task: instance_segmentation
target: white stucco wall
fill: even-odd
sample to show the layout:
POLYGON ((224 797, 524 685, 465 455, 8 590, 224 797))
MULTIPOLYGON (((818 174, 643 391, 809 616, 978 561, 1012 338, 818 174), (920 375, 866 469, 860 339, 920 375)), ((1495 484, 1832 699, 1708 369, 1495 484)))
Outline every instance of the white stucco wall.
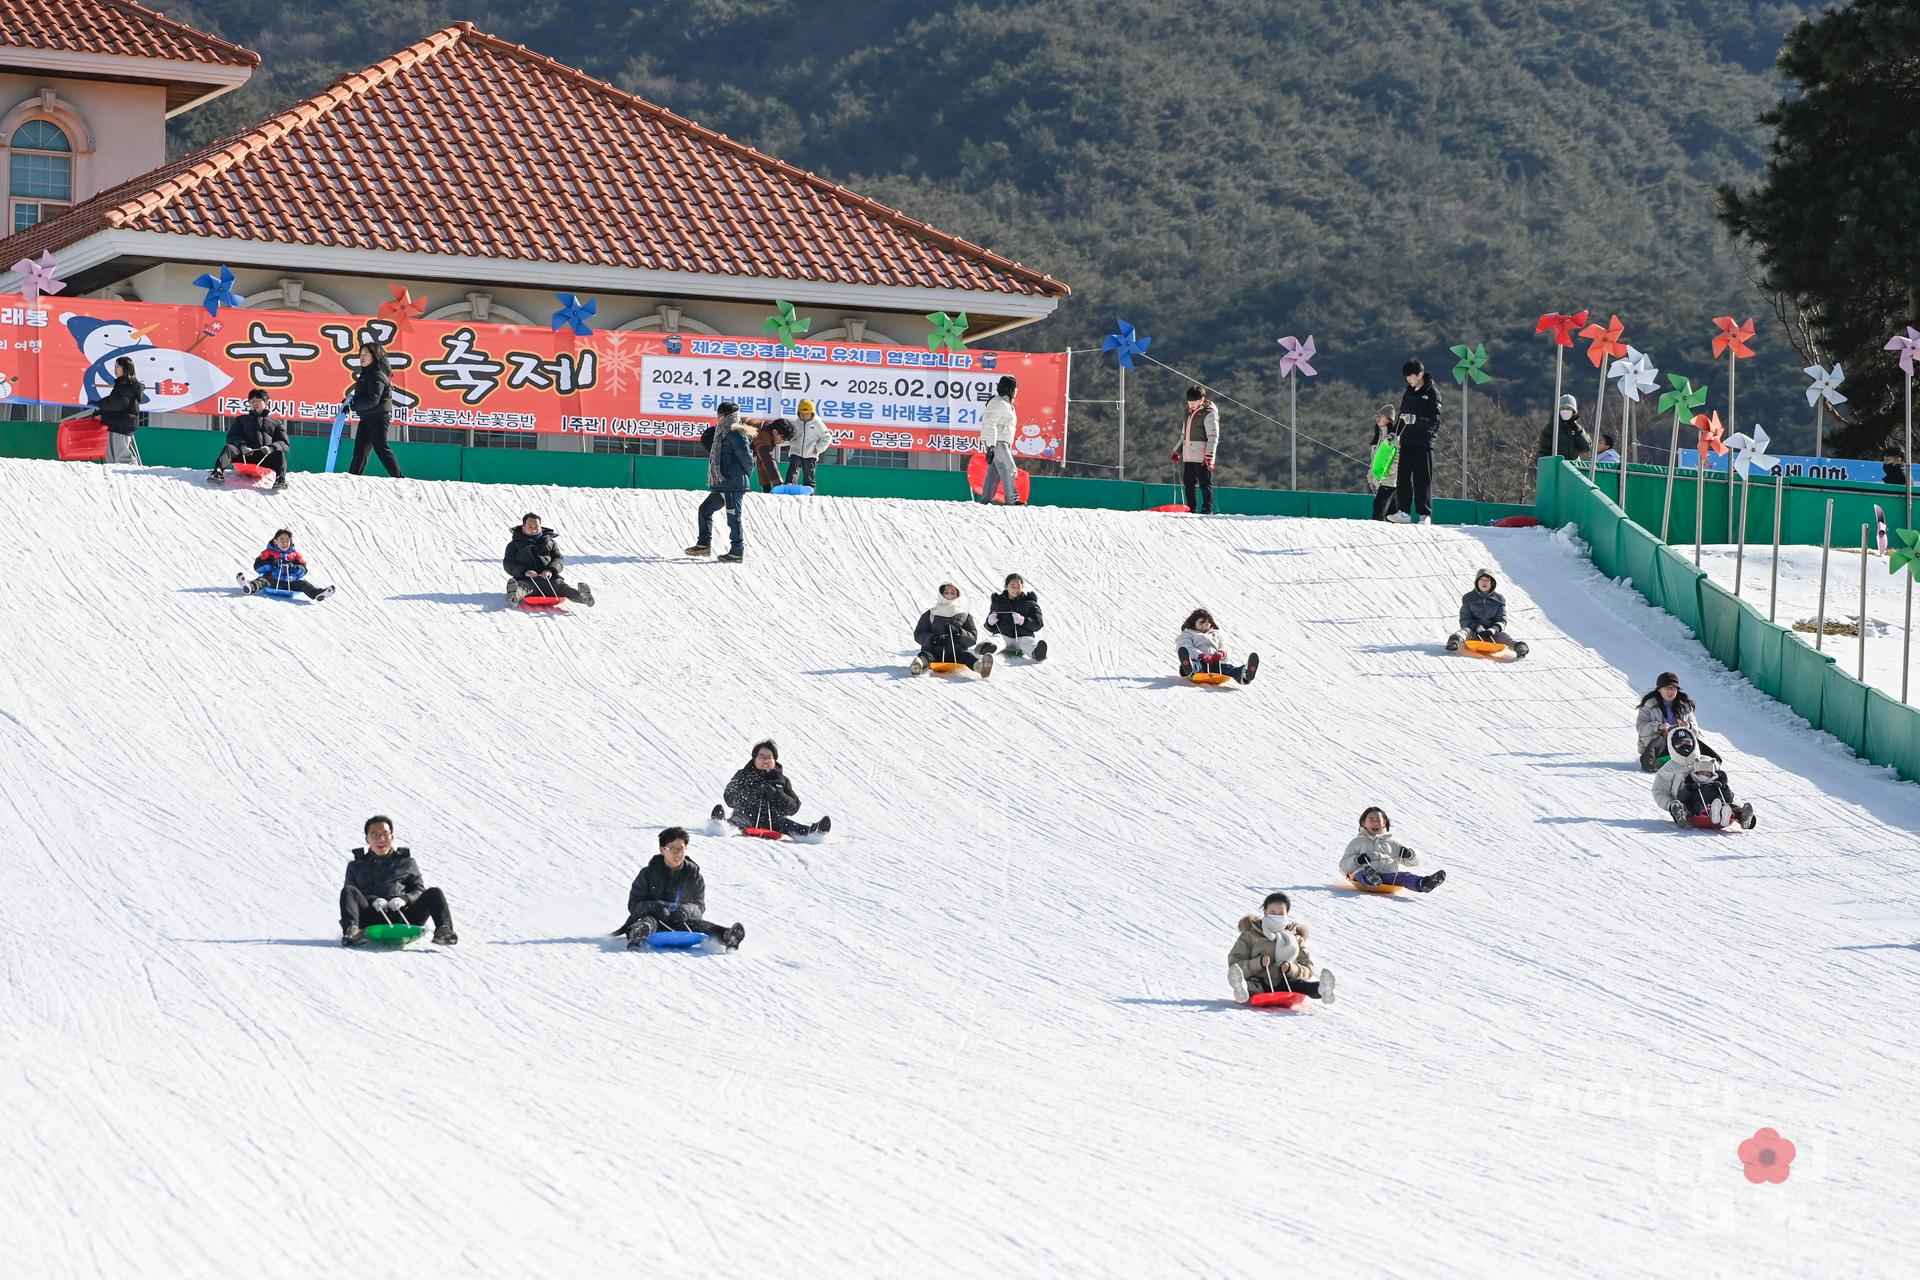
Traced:
POLYGON ((11 122, 0 132, 0 181, 4 181, 6 146, 19 122, 21 106, 36 103, 44 89, 55 91, 55 110, 46 116, 67 131, 74 148, 75 202, 154 169, 166 160, 166 91, 163 86, 66 79, 58 77, 0 72, 0 120, 11 122), (84 123, 84 133, 74 127, 74 116, 84 123))

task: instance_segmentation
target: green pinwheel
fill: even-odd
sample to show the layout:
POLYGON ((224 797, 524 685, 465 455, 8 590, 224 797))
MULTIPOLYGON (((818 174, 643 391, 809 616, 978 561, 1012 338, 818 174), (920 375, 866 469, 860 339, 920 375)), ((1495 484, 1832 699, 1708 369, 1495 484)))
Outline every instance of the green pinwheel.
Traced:
POLYGON ((1475 384, 1484 384, 1492 380, 1491 376, 1483 371, 1489 356, 1483 343, 1473 347, 1458 345, 1450 348, 1451 353, 1461 358, 1452 371, 1455 381, 1465 386, 1470 376, 1475 384))
POLYGON ((931 351, 937 351, 943 346, 954 353, 963 349, 963 337, 968 324, 968 318, 964 312, 952 317, 941 311, 924 316, 934 327, 926 342, 931 351))
POLYGON ((1708 397, 1708 389, 1705 385, 1697 388, 1684 375, 1669 373, 1668 378, 1673 390, 1662 394, 1657 405, 1657 412, 1664 413, 1671 411, 1690 420, 1694 411, 1703 407, 1708 397))
POLYGON ((1904 567, 1910 571, 1916 579, 1920 579, 1920 530, 1903 529, 1894 531, 1896 536, 1903 545, 1904 549, 1891 550, 1889 568, 1889 573, 1897 573, 1904 567))
POLYGON ((787 301, 776 299, 777 313, 766 318, 763 323, 763 332, 777 336, 783 347, 791 349, 795 346, 795 335, 809 332, 812 318, 802 318, 797 316, 795 307, 787 301))

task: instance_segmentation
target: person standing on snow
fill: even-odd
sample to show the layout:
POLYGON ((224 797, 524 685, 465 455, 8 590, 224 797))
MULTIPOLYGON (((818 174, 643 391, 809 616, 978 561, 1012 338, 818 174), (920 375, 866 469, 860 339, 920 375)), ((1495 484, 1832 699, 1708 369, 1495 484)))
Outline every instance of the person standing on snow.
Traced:
POLYGON ((751 443, 755 428, 741 420, 737 404, 729 401, 718 404, 716 424, 704 430, 700 441, 709 454, 708 479, 709 493, 698 509, 697 543, 685 549, 688 556, 703 557, 711 554, 711 531, 714 514, 725 508, 731 544, 730 550, 718 559, 723 563, 743 564, 744 542, 742 514, 743 499, 756 465, 751 443))
POLYGON ((1366 482, 1374 486, 1373 517, 1374 521, 1385 521, 1398 509, 1397 496, 1397 481, 1391 469, 1375 483, 1371 461, 1384 442, 1393 442, 1397 450, 1398 431, 1397 410, 1392 403, 1380 405, 1376 412, 1368 455, 1370 463, 1366 482))
POLYGON ((723 794, 725 805, 716 805, 711 813, 712 820, 729 822, 737 828, 755 827, 795 836, 829 833, 832 821, 828 815, 810 825, 793 819, 801 804, 779 761, 777 745, 770 739, 754 744, 750 762, 735 773, 726 785, 723 794), (728 805, 733 811, 730 817, 725 813, 728 805))
POLYGON ((1233 997, 1238 1003, 1246 1003, 1254 992, 1296 991, 1330 1005, 1334 999, 1334 973, 1330 970, 1318 970, 1306 949, 1307 927, 1290 919, 1290 900, 1284 892, 1273 892, 1265 898, 1260 916, 1244 916, 1238 924, 1238 935, 1229 953, 1229 982, 1233 997))
MULTIPOLYGON (((1592 447, 1592 438, 1587 428, 1579 419, 1577 398, 1570 393, 1560 396, 1556 412, 1558 417, 1559 456, 1575 462, 1592 447)), ((1537 449, 1537 457, 1544 458, 1554 455, 1555 424, 1551 421, 1541 429, 1537 449)), ((1617 454, 1613 461, 1618 461, 1617 454)))
POLYGON ((1200 385, 1193 385, 1188 388, 1181 437, 1171 459, 1181 467, 1181 478, 1186 504, 1190 511, 1202 514, 1213 514, 1213 473, 1220 433, 1219 414, 1216 406, 1200 385))
POLYGON ((777 418, 759 426, 752 440, 752 449, 761 492, 769 492, 781 481, 776 454, 778 449, 793 438, 793 428, 785 418, 777 418))
POLYGON ((823 454, 833 444, 833 433, 816 414, 814 402, 810 400, 801 400, 798 406, 797 417, 791 442, 785 479, 788 484, 803 484, 813 488, 816 484, 816 468, 823 454))
POLYGON ((352 475, 364 475, 370 454, 376 454, 391 477, 402 478, 402 473, 388 440, 393 398, 391 374, 384 346, 368 339, 362 346, 354 382, 347 399, 347 408, 359 417, 349 471, 352 475))
MULTIPOLYGON (((1036 635, 1044 624, 1040 603, 1035 594, 1027 590, 1020 574, 1008 574, 1002 592, 992 594, 986 621, 989 633, 1004 637, 1008 642, 1003 649, 1009 657, 1020 657, 1024 652, 1021 642, 1036 635)), ((1034 644, 1031 655, 1034 661, 1044 661, 1047 655, 1047 641, 1039 640, 1034 644)), ((977 650, 985 655, 995 653, 995 645, 982 641, 977 650)))
POLYGON ((271 412, 268 392, 257 387, 248 392, 246 412, 231 419, 225 437, 225 444, 207 478, 213 483, 225 482, 228 466, 236 460, 268 467, 275 472, 274 490, 285 490, 289 443, 288 430, 283 419, 271 412))
POLYGON ((340 898, 342 946, 357 946, 366 942, 365 925, 401 921, 416 925, 434 922, 433 943, 449 947, 458 941, 444 893, 438 887, 427 887, 408 847, 395 847, 392 820, 384 815, 375 815, 363 825, 367 846, 353 850, 340 898), (372 905, 378 900, 387 904, 384 912, 372 905))
POLYGON ((116 375, 114 383, 106 395, 94 402, 94 407, 108 434, 106 462, 115 464, 140 465, 141 461, 135 435, 139 427, 140 407, 145 397, 145 388, 137 377, 133 360, 129 357, 120 357, 114 364, 116 375))
POLYGON ((1017 424, 1014 402, 1017 391, 1016 378, 1003 375, 997 379, 995 396, 989 400, 983 411, 980 432, 980 448, 988 457, 988 467, 979 502, 992 505, 997 489, 1004 489, 1004 502, 1009 506, 1023 505, 1019 497, 1017 467, 1011 451, 1017 424))
POLYGON ((977 629, 973 619, 960 603, 960 590, 954 583, 943 583, 940 588, 940 600, 919 618, 914 631, 914 639, 920 647, 910 666, 910 673, 916 675, 925 671, 931 662, 950 662, 962 664, 975 671, 983 678, 990 676, 994 663, 992 652, 975 654, 977 629))
POLYGON ((1390 820, 1383 808, 1372 806, 1363 811, 1359 821, 1359 833, 1346 847, 1340 859, 1340 871, 1350 882, 1369 888, 1395 885, 1422 893, 1429 892, 1444 881, 1446 873, 1441 870, 1424 876, 1405 871, 1403 867, 1417 865, 1419 858, 1413 849, 1392 838, 1390 820))
POLYGON ((687 856, 690 834, 683 828, 674 826, 659 832, 658 850, 635 879, 630 889, 627 920, 612 935, 627 937, 629 951, 644 946, 648 938, 657 931, 698 931, 721 941, 728 951, 737 950, 744 938, 744 925, 737 923, 727 928, 704 921, 705 881, 697 864, 687 856))
POLYGON ((595 602, 589 586, 584 582, 570 586, 562 577, 566 560, 557 545, 557 531, 543 527, 537 513, 528 512, 513 530, 503 556, 503 568, 508 577, 507 598, 515 606, 528 596, 547 597, 556 595, 592 608, 595 602))
POLYGON ((1526 643, 1514 640, 1506 631, 1506 601, 1497 591, 1497 581, 1490 572, 1483 569, 1476 574, 1473 590, 1463 596, 1459 616, 1459 629, 1448 638, 1446 647, 1449 652, 1456 652, 1466 639, 1486 640, 1510 646, 1518 658, 1524 658, 1530 650, 1526 643))
POLYGON ((1401 398, 1398 415, 1400 426, 1397 482, 1399 511, 1388 517, 1392 522, 1430 524, 1432 520, 1432 455, 1442 407, 1438 390, 1422 361, 1414 357, 1403 364, 1403 373, 1408 385, 1401 398))

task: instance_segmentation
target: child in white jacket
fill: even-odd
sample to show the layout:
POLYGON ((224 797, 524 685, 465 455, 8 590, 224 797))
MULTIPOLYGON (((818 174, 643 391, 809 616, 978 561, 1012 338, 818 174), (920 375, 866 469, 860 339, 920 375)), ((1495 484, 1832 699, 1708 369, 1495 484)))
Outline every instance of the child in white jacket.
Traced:
POLYGON ((1224 639, 1211 614, 1205 608, 1197 608, 1187 618, 1178 639, 1179 672, 1182 678, 1190 678, 1196 670, 1226 675, 1242 684, 1250 683, 1257 673, 1259 658, 1257 653, 1249 655, 1244 665, 1228 663, 1224 639))
POLYGON ((833 433, 816 414, 812 400, 803 400, 799 403, 793 438, 789 445, 789 459, 785 478, 787 484, 802 484, 813 487, 816 483, 816 467, 821 457, 833 443, 833 433))
POLYGON ((1390 819, 1382 808, 1373 806, 1366 809, 1360 817, 1358 834, 1345 848, 1340 863, 1341 872, 1353 883, 1370 888, 1394 885, 1424 893, 1436 888, 1444 881, 1446 873, 1442 870, 1425 876, 1401 870, 1420 862, 1416 852, 1390 836, 1390 819))

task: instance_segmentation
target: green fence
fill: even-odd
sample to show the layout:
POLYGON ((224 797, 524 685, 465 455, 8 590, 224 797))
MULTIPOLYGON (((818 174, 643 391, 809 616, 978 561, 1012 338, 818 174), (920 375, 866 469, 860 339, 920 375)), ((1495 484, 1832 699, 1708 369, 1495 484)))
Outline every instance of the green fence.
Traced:
MULTIPOLYGON (((1651 603, 1681 620, 1722 664, 1741 673, 1754 685, 1875 764, 1891 766, 1905 779, 1920 782, 1920 710, 1903 704, 1847 675, 1829 654, 1818 652, 1710 579, 1681 554, 1622 512, 1606 471, 1598 488, 1584 473, 1561 459, 1543 459, 1538 466, 1538 515, 1547 526, 1576 525, 1590 548, 1595 565, 1611 577, 1625 579, 1651 603)), ((1629 481, 1628 503, 1636 512, 1646 512, 1633 488, 1636 479, 1629 481)), ((1685 538, 1692 537, 1690 504, 1685 538)), ((1651 507, 1656 529, 1661 507, 1651 507)), ((1769 541, 1772 517, 1770 507, 1766 516, 1769 541)), ((1796 501, 1790 486, 1787 503, 1796 501)), ((1677 523, 1673 538, 1682 540, 1677 523)))
MULTIPOLYGON (((708 463, 701 458, 477 448, 438 444, 397 443, 392 446, 403 471, 409 478, 609 488, 705 489, 708 463)), ((971 496, 964 473, 956 471, 869 467, 822 464, 817 471, 817 492, 830 496, 959 501, 971 496)), ((1033 474, 1030 499, 1037 506, 1137 511, 1182 501, 1181 489, 1174 485, 1033 474)), ((1369 494, 1223 488, 1216 490, 1216 511, 1231 515, 1283 515, 1346 519, 1370 519, 1372 498, 1369 494)), ((138 433, 142 459, 149 465, 209 469, 220 449, 220 435, 210 430, 148 427, 138 433)), ((0 423, 0 457, 54 458, 55 428, 51 423, 0 423)), ((1440 524, 1484 524, 1502 517, 1533 514, 1529 506, 1437 499, 1434 518, 1440 524)), ((326 440, 303 436, 292 439, 289 470, 315 472, 324 469, 326 440)), ((343 442, 339 466, 344 469, 352 443, 343 442)))
MULTIPOLYGON (((1669 543, 1691 545, 1696 534, 1695 509, 1705 513, 1700 533, 1707 544, 1731 544, 1738 540, 1736 526, 1744 490, 1746 542, 1772 544, 1776 506, 1780 508, 1782 544, 1819 546, 1823 539, 1827 501, 1833 501, 1833 538, 1835 545, 1858 545, 1861 525, 1873 525, 1875 505, 1882 507, 1891 524, 1905 520, 1905 489, 1880 484, 1804 478, 1786 480, 1783 484, 1755 475, 1751 482, 1737 480, 1730 485, 1725 475, 1707 474, 1703 483, 1694 471, 1678 471, 1673 488, 1671 514, 1667 513, 1667 472, 1662 468, 1635 464, 1625 477, 1626 516, 1657 537, 1666 516, 1669 543)), ((1581 468, 1573 469, 1590 480, 1618 508, 1622 479, 1619 467, 1581 468)))

